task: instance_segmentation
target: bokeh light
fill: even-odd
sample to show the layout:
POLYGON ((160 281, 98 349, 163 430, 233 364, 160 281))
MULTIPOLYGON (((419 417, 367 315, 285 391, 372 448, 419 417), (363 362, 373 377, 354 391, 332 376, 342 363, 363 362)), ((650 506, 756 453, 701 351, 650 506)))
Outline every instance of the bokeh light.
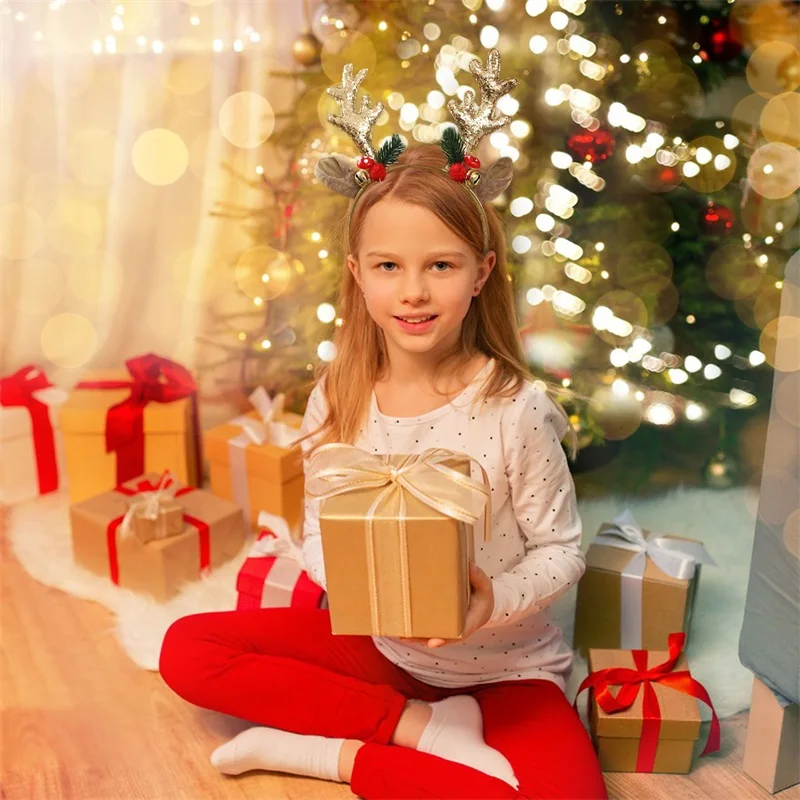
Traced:
POLYGON ((218 120, 220 129, 224 137, 235 146, 247 149, 259 147, 267 140, 274 130, 275 118, 274 112, 268 100, 260 94, 250 91, 242 91, 229 96, 220 108, 218 120))
POLYGON ((182 138, 172 130, 157 128, 146 131, 140 135, 134 143, 131 152, 132 163, 136 172, 142 180, 155 186, 163 186, 171 184, 180 179, 187 169, 189 156, 187 147, 182 138))
MULTIPOLYGON (((334 32, 324 40, 321 55, 321 62, 324 73, 333 83, 341 83, 344 65, 350 63, 354 64, 354 76, 361 69, 365 68, 369 70, 367 79, 359 91, 369 91, 368 82, 377 80, 373 70, 377 61, 376 49, 370 38, 355 31, 345 29, 334 32)), ((378 98, 373 94, 373 100, 378 98)))
POLYGON ((800 186, 800 151, 782 142, 770 142, 759 147, 752 155, 748 163, 747 173, 750 184, 760 195, 774 199, 784 198, 794 193, 800 186))
POLYGON ((766 324, 759 340, 759 349, 765 354, 767 362, 777 370, 783 372, 792 372, 800 370, 800 316, 782 315, 766 324))
POLYGON ((47 220, 48 238, 52 246, 59 251, 70 256, 85 255, 97 249, 102 241, 105 229, 103 218, 97 208, 89 202, 74 196, 64 196, 55 207, 47 220))
POLYGON ((760 45, 751 55, 746 68, 746 74, 747 80, 753 90, 764 97, 769 97, 793 90, 800 84, 800 72, 791 68, 795 64, 800 65, 800 54, 790 43, 781 41, 772 41, 760 45))
POLYGON ((65 368, 76 368, 86 365, 96 352, 98 341, 97 333, 92 323, 83 315, 72 313, 61 313, 50 318, 43 327, 40 337, 42 351, 46 358, 58 367, 65 368))
POLYGON ((10 203, 0 207, 0 254, 4 257, 10 259, 26 259, 35 255, 43 247, 45 240, 45 224, 40 215, 34 208, 17 203, 10 203))
POLYGON ((697 192, 706 193, 713 193, 725 187, 734 176, 736 169, 736 158, 733 152, 726 148, 721 138, 710 136, 701 136, 689 143, 690 149, 695 152, 695 160, 699 165, 699 169, 695 175, 689 176, 684 173, 684 182, 697 192), (726 161, 721 161, 718 156, 724 156, 726 161))
POLYGON ((285 254, 277 249, 263 245, 258 245, 247 250, 240 255, 234 270, 234 278, 239 289, 251 298, 273 299, 287 290, 295 272, 285 254))

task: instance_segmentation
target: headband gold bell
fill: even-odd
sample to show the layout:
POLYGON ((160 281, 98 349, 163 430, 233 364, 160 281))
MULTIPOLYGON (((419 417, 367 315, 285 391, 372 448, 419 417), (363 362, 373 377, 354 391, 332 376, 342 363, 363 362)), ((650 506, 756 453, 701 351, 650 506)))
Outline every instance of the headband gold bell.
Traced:
POLYGON ((341 110, 339 115, 330 114, 327 119, 346 133, 362 153, 355 164, 352 159, 336 154, 320 158, 315 168, 315 176, 329 188, 352 199, 347 221, 348 239, 353 211, 361 195, 374 182, 382 181, 389 171, 401 169, 421 169, 446 175, 464 186, 479 212, 483 231, 483 252, 488 252, 489 228, 483 204, 500 195, 510 183, 513 176, 513 165, 510 158, 502 157, 481 172, 480 162, 471 152, 484 136, 507 125, 510 117, 496 113, 498 100, 517 85, 517 79, 500 80, 501 57, 496 49, 488 54, 486 67, 476 58, 470 62, 470 70, 477 80, 481 94, 480 103, 475 103, 475 93, 468 89, 460 102, 452 98, 448 103, 448 108, 456 124, 445 129, 440 143, 448 161, 444 169, 423 165, 398 164, 397 160, 406 147, 397 133, 385 140, 377 152, 372 144, 371 131, 385 107, 379 102, 373 107, 368 94, 363 94, 360 105, 357 101, 358 90, 368 71, 362 68, 354 77, 352 64, 344 65, 341 83, 327 89, 327 93, 339 103, 341 110))

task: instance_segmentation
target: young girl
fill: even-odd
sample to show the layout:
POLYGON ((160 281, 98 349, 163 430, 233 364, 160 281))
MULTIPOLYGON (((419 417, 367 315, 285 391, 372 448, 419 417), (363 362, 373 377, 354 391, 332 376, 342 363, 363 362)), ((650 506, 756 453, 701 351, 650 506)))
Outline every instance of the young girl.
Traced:
MULTIPOLYGON (((352 791, 363 798, 605 798, 604 782, 590 740, 563 691, 573 658, 547 607, 576 584, 584 570, 574 489, 562 445, 568 426, 563 414, 525 369, 500 224, 490 207, 479 209, 465 187, 448 178, 442 151, 427 144, 404 152, 398 168, 368 187, 353 208, 339 308, 344 323, 337 331, 337 353, 311 394, 303 426, 306 456, 322 443, 343 441, 372 453, 417 453, 436 446, 469 454, 483 465, 491 482, 492 537, 486 544, 476 533, 475 564, 471 566, 472 599, 463 636, 453 641, 331 635, 328 611, 284 608, 201 614, 177 620, 166 635, 160 663, 164 680, 187 701, 257 723, 212 753, 212 764, 229 775, 259 768, 351 783, 352 791)), ((317 504, 307 499, 303 549, 309 575, 326 586, 317 504)))

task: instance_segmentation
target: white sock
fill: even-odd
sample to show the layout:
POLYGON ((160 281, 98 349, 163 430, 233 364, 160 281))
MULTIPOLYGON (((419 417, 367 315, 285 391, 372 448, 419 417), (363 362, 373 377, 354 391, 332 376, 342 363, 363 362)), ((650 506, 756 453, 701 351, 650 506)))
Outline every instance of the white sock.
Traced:
POLYGON ((309 735, 302 735, 267 727, 254 727, 244 731, 215 750, 210 757, 211 764, 222 773, 236 775, 251 770, 264 770, 289 773, 339 782, 338 761, 344 739, 309 735))
POLYGON ((483 735, 483 720, 479 704, 471 695, 456 695, 431 704, 432 716, 421 736, 417 749, 470 767, 503 780, 518 789, 518 782, 510 764, 503 754, 485 743, 483 735))

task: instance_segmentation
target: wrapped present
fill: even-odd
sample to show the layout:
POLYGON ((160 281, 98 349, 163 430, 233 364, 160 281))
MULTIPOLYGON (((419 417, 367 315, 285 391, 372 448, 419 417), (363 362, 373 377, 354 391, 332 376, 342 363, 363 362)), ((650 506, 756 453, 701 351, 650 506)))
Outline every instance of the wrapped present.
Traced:
POLYGON ((242 506, 247 523, 255 528, 259 512, 263 510, 286 520, 294 530, 302 524, 304 504, 304 482, 302 452, 299 447, 292 448, 293 442, 300 437, 301 416, 283 411, 281 395, 271 401, 263 387, 259 387, 249 398, 256 410, 205 432, 204 445, 209 464, 211 489, 215 494, 233 501, 242 506))
POLYGON ((656 536, 642 529, 628 510, 611 523, 604 524, 590 546, 586 555, 586 571, 578 585, 574 639, 573 646, 584 654, 591 647, 615 649, 665 649, 670 632, 682 631, 688 635, 701 564, 716 565, 700 542, 675 536, 656 536))
POLYGON ((312 581, 304 570, 301 548, 292 540, 288 524, 281 518, 261 512, 258 518, 259 534, 237 576, 237 610, 273 607, 318 608, 325 607, 325 594, 323 589, 312 581))
POLYGON ((480 464, 469 456, 442 449, 431 449, 417 455, 372 455, 348 444, 329 444, 316 449, 309 459, 306 494, 321 501, 320 522, 332 632, 336 634, 456 638, 462 633, 471 590, 468 571, 474 548, 474 526, 483 513, 485 540, 489 537, 491 516, 488 478, 480 464), (470 462, 476 464, 483 481, 470 478, 470 462))
POLYGON ((169 468, 183 485, 197 485, 201 477, 200 450, 195 383, 189 372, 179 364, 153 354, 130 358, 126 363, 127 371, 94 371, 77 385, 61 409, 60 420, 64 438, 71 502, 78 502, 120 485, 146 472, 160 473, 169 468))
POLYGON ((711 709, 712 719, 708 739, 701 755, 717 751, 720 745, 720 729, 718 719, 707 691, 691 675, 683 650, 686 634, 673 632, 668 639, 669 651, 623 650, 589 649, 589 675, 580 685, 575 703, 583 690, 590 690, 589 718, 591 731, 602 769, 607 772, 688 773, 691 768, 695 742, 699 738, 701 721, 697 700, 701 700, 711 709), (611 690, 618 686, 617 694, 611 690))
POLYGON ((127 482, 109 491, 71 506, 70 515, 72 542, 75 562, 93 573, 110 578, 112 582, 124 588, 150 595, 160 601, 168 600, 180 591, 183 585, 218 567, 236 555, 244 544, 245 532, 240 507, 201 489, 186 487, 178 488, 174 495, 183 507, 183 529, 180 534, 143 543, 131 530, 123 535, 123 522, 129 509, 129 499, 139 494, 156 491, 162 476, 151 474, 127 482))
POLYGON ((178 483, 166 472, 159 480, 153 491, 140 491, 127 499, 128 508, 121 527, 122 535, 126 535, 131 531, 143 542, 149 542, 155 539, 162 539, 182 533, 184 526, 184 508, 177 496, 179 489, 178 483))
POLYGON ((63 444, 58 422, 57 408, 66 400, 67 393, 52 385, 42 371, 33 365, 27 365, 10 375, 0 379, 0 502, 8 504, 22 501, 57 490, 64 479, 63 444))

